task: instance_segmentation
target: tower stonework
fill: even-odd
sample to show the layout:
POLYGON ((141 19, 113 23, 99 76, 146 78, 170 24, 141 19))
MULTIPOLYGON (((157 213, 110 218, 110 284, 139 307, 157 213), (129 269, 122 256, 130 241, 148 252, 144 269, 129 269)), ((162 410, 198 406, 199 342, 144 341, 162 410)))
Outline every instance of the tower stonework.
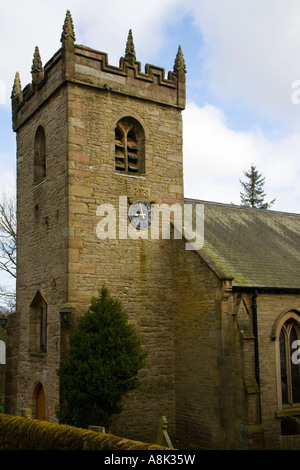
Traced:
POLYGON ((109 65, 107 54, 75 44, 75 34, 71 16, 68 11, 61 38, 62 46, 44 66, 36 47, 32 67, 32 82, 22 90, 18 73, 12 93, 13 128, 17 137, 17 200, 18 234, 17 309, 7 328, 14 333, 8 343, 6 407, 8 413, 25 414, 55 422, 60 393, 57 371, 61 358, 67 350, 71 333, 76 327, 76 319, 85 311, 103 284, 121 302, 138 331, 148 355, 146 366, 140 373, 141 387, 124 399, 123 413, 114 420, 111 431, 142 440, 155 438, 161 415, 167 416, 170 434, 175 428, 174 364, 173 256, 172 244, 169 239, 145 237, 145 231, 136 239, 128 235, 129 220, 120 219, 133 202, 141 200, 150 203, 183 205, 182 112, 185 106, 185 64, 180 47, 173 68, 166 78, 164 69, 146 64, 144 73, 136 58, 131 30, 128 36, 125 54, 118 67, 109 65), (99 236, 99 225, 108 206, 116 209, 115 237, 99 236), (70 312, 69 329, 61 320, 61 311, 70 312))

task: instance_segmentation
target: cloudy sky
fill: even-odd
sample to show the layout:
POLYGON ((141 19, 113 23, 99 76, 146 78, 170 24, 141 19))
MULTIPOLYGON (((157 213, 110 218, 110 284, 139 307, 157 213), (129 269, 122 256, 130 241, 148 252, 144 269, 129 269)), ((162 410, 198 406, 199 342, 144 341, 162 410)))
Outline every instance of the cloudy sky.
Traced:
POLYGON ((60 46, 61 31, 67 9, 71 9, 76 35, 76 42, 108 53, 110 64, 117 65, 124 52, 128 30, 132 28, 137 56, 143 67, 148 63, 164 67, 166 72, 172 69, 178 46, 182 46, 187 68, 187 106, 183 114, 184 136, 185 196, 200 199, 239 204, 241 187, 240 179, 244 180, 243 171, 248 170, 253 163, 266 178, 265 189, 268 200, 277 198, 273 209, 300 213, 300 184, 300 89, 300 2, 296 0, 150 0, 115 0, 111 2, 99 0, 34 0, 7 2, 2 1, 0 23, 0 158, 1 164, 0 187, 4 187, 14 181, 15 167, 15 137, 11 128, 10 95, 15 72, 19 71, 23 88, 31 80, 30 71, 35 45, 39 46, 44 65, 60 46))
POLYGON ((239 179, 244 179, 243 171, 248 170, 253 163, 266 178, 265 187, 267 201, 276 198, 274 210, 300 213, 300 0, 137 0, 115 0, 111 2, 100 0, 15 0, 9 3, 1 0, 0 31, 0 160, 1 164, 0 189, 11 185, 15 179, 15 136, 11 128, 10 95, 15 74, 19 70, 23 88, 31 81, 30 69, 35 45, 39 47, 44 65, 59 48, 62 27, 67 9, 71 11, 75 28, 76 42, 108 53, 110 65, 117 65, 124 54, 128 30, 132 28, 137 58, 144 69, 146 62, 165 68, 166 72, 172 70, 179 43, 183 49, 187 70, 187 106, 183 113, 185 190, 185 196, 206 200, 239 204, 241 187, 239 179))

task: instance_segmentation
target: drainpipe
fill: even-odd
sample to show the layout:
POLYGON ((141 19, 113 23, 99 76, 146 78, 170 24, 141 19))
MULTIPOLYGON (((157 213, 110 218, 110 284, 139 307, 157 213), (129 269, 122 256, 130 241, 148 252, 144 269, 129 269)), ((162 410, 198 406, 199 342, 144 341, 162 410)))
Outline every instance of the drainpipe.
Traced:
POLYGON ((258 341, 258 337, 257 316, 257 304, 256 300, 258 296, 258 292, 256 290, 253 295, 252 301, 253 319, 253 328, 255 344, 255 375, 258 386, 260 389, 260 373, 259 362, 258 341))
POLYGON ((260 423, 262 422, 261 419, 261 406, 260 385, 260 374, 259 359, 258 338, 257 314, 257 302, 256 300, 258 296, 258 291, 254 291, 252 300, 253 322, 254 341, 255 343, 254 348, 255 346, 255 375, 258 387, 259 392, 258 390, 259 396, 258 395, 259 404, 259 411, 260 423))

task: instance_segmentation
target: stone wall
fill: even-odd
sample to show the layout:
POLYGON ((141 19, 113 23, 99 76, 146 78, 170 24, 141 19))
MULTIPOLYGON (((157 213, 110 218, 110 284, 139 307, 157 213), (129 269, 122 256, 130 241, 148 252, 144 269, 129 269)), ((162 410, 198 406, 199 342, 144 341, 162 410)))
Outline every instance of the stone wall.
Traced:
MULTIPOLYGON (((200 449, 244 449, 251 448, 249 423, 257 422, 253 414, 257 414, 256 401, 251 411, 244 383, 245 375, 242 343, 236 320, 235 303, 230 280, 220 279, 201 257, 200 253, 185 251, 184 245, 178 242, 174 254, 174 279, 175 317, 175 379, 177 436, 192 447, 200 449)), ((249 354, 250 368, 254 371, 252 360, 254 356, 252 342, 249 354)), ((247 374, 252 378, 254 373, 247 374)))
POLYGON ((17 136, 17 192, 18 238, 17 311, 15 315, 10 348, 9 367, 12 371, 10 375, 8 395, 17 394, 17 405, 13 405, 9 412, 20 413, 23 408, 33 408, 31 415, 35 415, 33 399, 35 385, 39 382, 45 386, 47 409, 47 417, 55 420, 55 410, 58 398, 58 382, 56 371, 60 356, 60 324, 59 311, 66 300, 67 290, 66 276, 67 272, 67 206, 66 165, 67 155, 66 151, 67 135, 66 119, 67 113, 65 90, 59 90, 45 106, 39 105, 31 119, 26 119, 18 129, 17 136), (31 328, 38 328, 30 323, 30 307, 38 291, 47 303, 47 353, 38 351, 29 351, 31 328), (35 136, 38 126, 43 126, 45 131, 46 149, 46 178, 39 184, 34 184, 34 146, 35 136))
POLYGON ((14 416, 0 414, 0 450, 45 450, 49 451, 66 450, 80 451, 84 450, 139 451, 148 451, 150 450, 157 451, 168 450, 165 447, 150 443, 139 442, 108 434, 87 430, 36 420, 14 416))
POLYGON ((215 297, 215 290, 218 285, 218 281, 215 275, 205 264, 197 252, 185 251, 184 244, 177 242, 177 255, 174 260, 174 293, 176 309, 175 326, 175 379, 176 401, 176 420, 178 436, 190 445, 205 449, 220 445, 218 436, 220 421, 219 415, 218 390, 220 379, 219 357, 221 318, 216 312, 215 297))

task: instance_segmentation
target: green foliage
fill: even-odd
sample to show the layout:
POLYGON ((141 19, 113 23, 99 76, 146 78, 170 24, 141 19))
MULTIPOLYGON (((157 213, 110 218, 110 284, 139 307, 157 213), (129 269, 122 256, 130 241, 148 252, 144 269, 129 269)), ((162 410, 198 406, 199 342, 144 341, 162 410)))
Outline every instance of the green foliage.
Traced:
POLYGON ((93 298, 89 309, 80 317, 77 330, 72 337, 68 356, 61 361, 58 373, 63 388, 65 404, 60 407, 58 414, 60 423, 86 428, 89 425, 95 424, 109 427, 111 416, 121 412, 120 400, 128 391, 136 389, 139 385, 137 377, 138 372, 143 366, 145 362, 145 354, 142 350, 140 340, 133 326, 128 323, 128 318, 119 301, 113 299, 109 294, 106 288, 102 288, 98 298, 93 298))
POLYGON ((275 199, 268 203, 264 201, 266 194, 264 193, 263 186, 265 182, 265 178, 260 174, 259 174, 254 165, 251 165, 250 171, 245 171, 244 174, 249 180, 245 182, 240 181, 243 187, 245 192, 240 194, 242 205, 249 207, 263 209, 268 209, 275 203, 275 199))

